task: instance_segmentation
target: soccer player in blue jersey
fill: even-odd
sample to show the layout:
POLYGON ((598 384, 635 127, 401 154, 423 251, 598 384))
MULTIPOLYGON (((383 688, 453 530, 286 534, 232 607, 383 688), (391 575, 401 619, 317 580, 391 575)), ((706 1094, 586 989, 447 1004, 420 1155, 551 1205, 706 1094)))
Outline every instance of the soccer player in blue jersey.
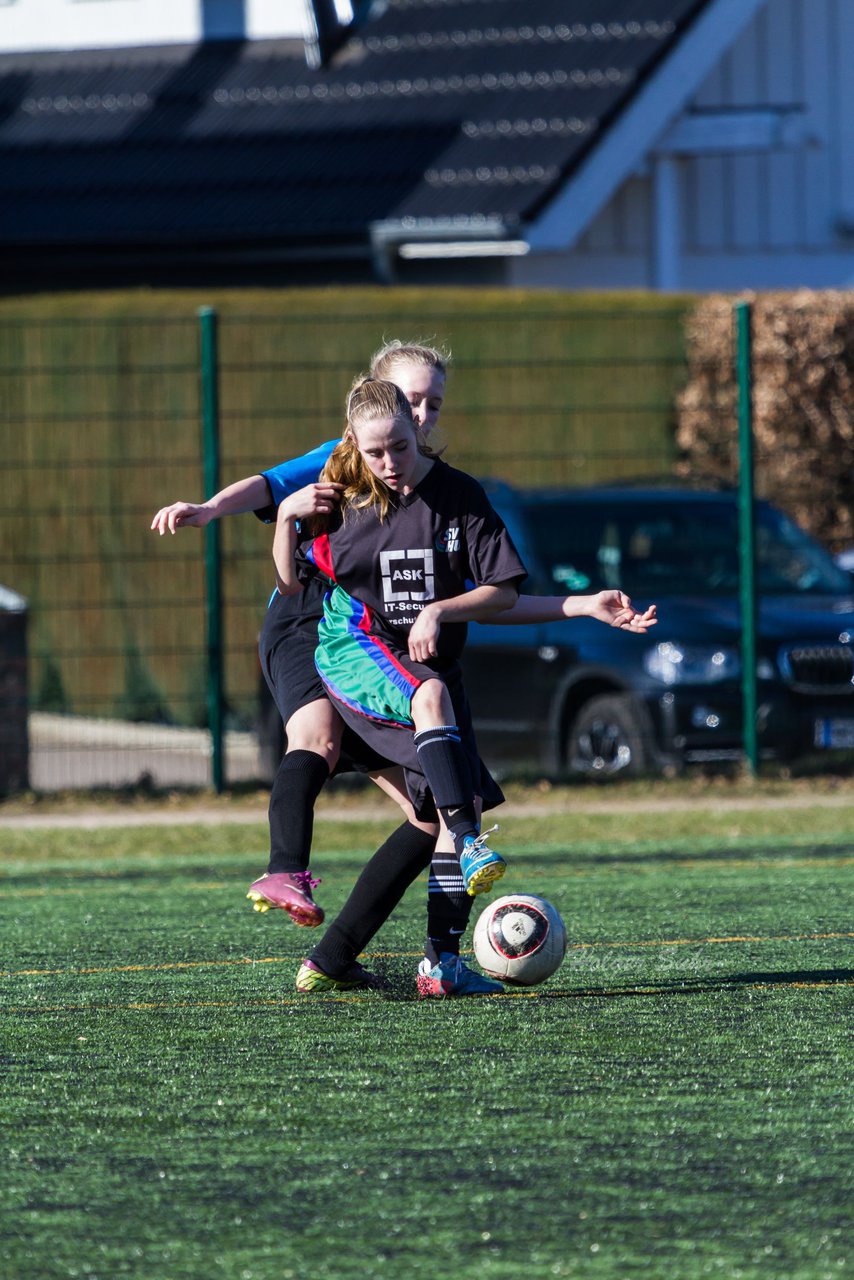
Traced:
MULTIPOLYGON (((319 925, 324 912, 313 900, 314 881, 308 871, 314 803, 326 779, 339 764, 342 741, 348 763, 367 771, 403 807, 406 818, 364 868, 342 913, 325 935, 331 986, 346 987, 359 983, 361 966, 343 963, 345 954, 357 955, 390 913, 412 880, 429 865, 438 827, 416 815, 399 768, 391 768, 345 729, 322 686, 313 661, 324 588, 319 580, 295 598, 275 594, 265 617, 260 646, 263 668, 286 726, 287 747, 272 787, 269 807, 271 848, 268 872, 249 889, 257 904, 283 907, 298 924, 319 925)), ((428 887, 428 934, 425 955, 432 978, 418 980, 423 995, 470 995, 498 988, 459 960, 459 947, 473 901, 464 890, 456 891, 454 856, 449 842, 435 853, 428 887)), ((251 511, 272 519, 281 502, 318 477, 338 438, 301 457, 234 483, 203 504, 176 502, 158 511, 151 526, 162 535, 186 526, 200 527, 221 516, 251 511)), ((375 377, 392 378, 407 396, 415 421, 426 437, 437 422, 444 398, 446 358, 432 347, 394 341, 378 352, 370 366, 375 377)), ((577 616, 595 616, 605 623, 641 632, 654 623, 653 610, 641 615, 616 591, 589 597, 525 597, 494 621, 525 623, 577 616)), ((480 781, 485 806, 500 803, 501 791, 484 769, 480 781)), ((468 705, 457 708, 459 718, 467 723, 468 705)))
MULTIPOLYGON (((263 672, 283 719, 287 746, 273 782, 269 804, 270 854, 267 873, 249 888, 259 906, 270 905, 284 908, 299 925, 317 926, 324 920, 322 909, 314 902, 312 877, 308 873, 315 800, 332 772, 351 767, 370 771, 375 781, 401 805, 408 819, 383 846, 384 856, 392 863, 414 859, 422 870, 437 830, 435 823, 418 821, 412 811, 399 770, 383 768, 386 763, 344 731, 343 723, 329 702, 313 663, 324 590, 319 582, 295 599, 273 594, 264 620, 259 646, 263 672), (346 757, 341 760, 342 738, 346 757)), ((202 527, 214 518, 253 511, 263 520, 272 521, 281 502, 317 478, 340 436, 301 456, 234 483, 203 504, 176 502, 158 511, 151 524, 161 535, 187 526, 202 527)), ((374 355, 370 368, 380 377, 392 376, 404 391, 422 431, 428 435, 437 422, 444 398, 447 357, 435 347, 393 340, 374 355)))

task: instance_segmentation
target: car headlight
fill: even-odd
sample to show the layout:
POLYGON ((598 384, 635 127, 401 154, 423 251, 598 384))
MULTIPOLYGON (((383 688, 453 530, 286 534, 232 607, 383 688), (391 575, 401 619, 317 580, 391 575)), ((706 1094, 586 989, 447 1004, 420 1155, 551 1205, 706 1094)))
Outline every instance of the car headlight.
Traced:
POLYGON ((682 683, 711 684, 738 677, 741 670, 740 656, 736 650, 721 647, 687 646, 671 642, 662 642, 644 653, 643 662, 646 671, 653 678, 669 686, 682 683))

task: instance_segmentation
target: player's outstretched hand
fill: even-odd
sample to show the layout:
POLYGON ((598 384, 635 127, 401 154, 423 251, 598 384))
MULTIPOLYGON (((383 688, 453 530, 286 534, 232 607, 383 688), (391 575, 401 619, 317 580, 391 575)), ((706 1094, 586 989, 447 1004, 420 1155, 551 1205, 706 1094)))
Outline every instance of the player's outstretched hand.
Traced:
POLYGON ((615 590, 604 590, 594 597, 594 606, 592 616, 613 627, 643 634, 651 627, 657 624, 656 607, 654 603, 641 613, 633 607, 630 599, 625 593, 615 590))
POLYGON ((212 514, 206 504, 196 504, 179 501, 160 509, 153 518, 150 528, 163 536, 167 531, 174 535, 177 529, 185 526, 198 527, 203 527, 211 521, 212 514))

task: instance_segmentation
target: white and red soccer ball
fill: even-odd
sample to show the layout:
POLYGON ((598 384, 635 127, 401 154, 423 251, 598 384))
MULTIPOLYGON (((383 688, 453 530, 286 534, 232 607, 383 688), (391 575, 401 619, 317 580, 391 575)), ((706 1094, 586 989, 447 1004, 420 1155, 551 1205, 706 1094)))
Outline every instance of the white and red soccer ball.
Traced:
POLYGON ((535 895, 518 894, 503 896, 490 903, 478 918, 473 935, 473 945, 476 958, 484 972, 500 981, 520 986, 534 986, 544 981, 558 969, 563 960, 567 945, 566 929, 559 913, 548 901, 535 895))

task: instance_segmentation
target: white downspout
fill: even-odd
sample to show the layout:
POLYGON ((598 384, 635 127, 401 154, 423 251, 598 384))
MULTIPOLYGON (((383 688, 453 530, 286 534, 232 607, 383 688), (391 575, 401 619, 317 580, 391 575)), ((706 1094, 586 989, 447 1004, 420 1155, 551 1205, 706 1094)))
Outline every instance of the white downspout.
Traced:
POLYGON ((652 286, 659 291, 677 291, 681 286, 681 250, 682 234, 680 162, 674 155, 656 154, 652 159, 652 286))

